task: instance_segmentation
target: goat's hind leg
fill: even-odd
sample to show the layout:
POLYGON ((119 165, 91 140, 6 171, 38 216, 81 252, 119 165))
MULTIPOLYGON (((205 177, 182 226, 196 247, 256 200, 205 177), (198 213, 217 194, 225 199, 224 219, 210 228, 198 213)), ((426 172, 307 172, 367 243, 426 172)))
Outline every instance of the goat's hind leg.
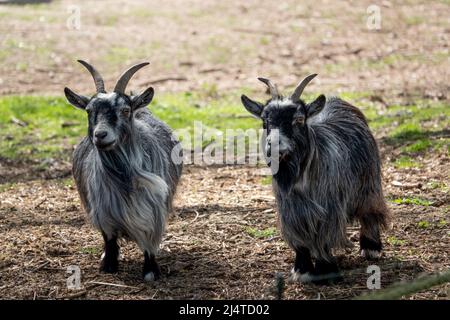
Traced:
POLYGON ((369 260, 377 259, 381 256, 382 244, 380 234, 381 229, 387 228, 389 217, 389 212, 381 192, 379 194, 368 196, 363 206, 357 210, 356 215, 361 225, 360 232, 360 247, 362 256, 369 260))
POLYGON ((370 260, 378 259, 381 256, 382 244, 380 236, 380 226, 385 225, 385 219, 383 215, 374 213, 368 213, 360 216, 359 220, 361 225, 360 234, 360 243, 361 255, 367 259, 370 260))
POLYGON ((104 253, 103 253, 100 267, 100 271, 108 273, 114 273, 118 271, 119 247, 117 243, 117 236, 114 236, 109 239, 105 233, 102 233, 104 240, 104 253))
POLYGON ((366 225, 361 221, 360 240, 360 245, 361 255, 368 260, 374 260, 378 259, 381 255, 382 245, 380 237, 380 233, 378 225, 366 225))
POLYGON ((291 275, 290 279, 293 281, 299 281, 297 282, 307 283, 312 281, 312 273, 314 269, 311 256, 309 249, 302 247, 295 250, 296 254, 296 258, 295 261, 294 266, 291 271, 291 275))
POLYGON ((156 260, 155 254, 151 253, 149 253, 146 249, 144 252, 144 258, 143 275, 144 281, 149 282, 155 281, 159 279, 161 277, 161 273, 160 268, 156 260))

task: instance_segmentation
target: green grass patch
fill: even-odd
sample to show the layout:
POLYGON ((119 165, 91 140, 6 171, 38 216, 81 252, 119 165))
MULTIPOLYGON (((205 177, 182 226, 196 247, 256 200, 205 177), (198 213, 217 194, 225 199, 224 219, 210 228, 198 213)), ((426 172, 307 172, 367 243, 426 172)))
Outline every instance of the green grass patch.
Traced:
POLYGON ((84 247, 80 249, 80 253, 92 255, 97 255, 101 253, 103 251, 98 247, 84 247))
POLYGON ((439 137, 440 132, 444 130, 450 126, 450 104, 443 102, 431 102, 427 100, 417 100, 411 105, 392 105, 388 107, 387 111, 382 112, 373 104, 365 102, 362 104, 362 108, 369 121, 369 124, 372 129, 386 128, 390 129, 386 138, 386 142, 392 144, 411 144, 421 140, 429 139, 434 146, 435 141, 430 139, 433 137, 439 137), (433 122, 431 126, 426 123, 431 121, 433 122))
POLYGON ((399 239, 394 236, 389 236, 391 237, 388 237, 387 241, 390 245, 395 246, 404 246, 406 243, 406 241, 401 239, 399 239))
POLYGON ((403 148, 403 151, 414 153, 423 152, 427 150, 432 146, 432 142, 428 139, 422 139, 414 143, 403 148))
MULTIPOLYGON (((54 158, 69 160, 72 146, 79 142, 87 132, 87 117, 86 113, 69 105, 63 97, 15 96, 8 96, 0 98, 0 157, 12 159, 35 160, 54 158)), ((260 124, 258 120, 250 116, 241 104, 238 93, 224 95, 220 95, 213 86, 207 86, 202 90, 196 93, 163 94, 158 97, 150 104, 149 109, 158 117, 164 121, 175 130, 185 129, 193 138, 195 121, 201 122, 203 127, 221 131, 228 129, 242 129, 259 128, 260 124)))
POLYGON ((413 205, 427 206, 430 206, 432 203, 433 202, 425 199, 421 199, 416 197, 404 197, 402 198, 397 198, 390 201, 396 204, 413 205))
POLYGON ((423 137, 423 132, 419 124, 415 123, 406 123, 399 126, 391 132, 390 137, 397 140, 414 140, 423 137))
POLYGON ((271 227, 263 230, 256 229, 256 228, 249 227, 245 229, 245 232, 254 238, 268 238, 273 237, 276 233, 277 232, 276 228, 271 227))
POLYGON ((53 157, 62 157, 64 150, 77 142, 86 130, 83 125, 86 121, 83 112, 77 112, 74 108, 67 105, 62 98, 12 96, 0 98, 0 135, 4 138, 0 140, 0 157, 15 159, 18 158, 22 159, 35 158, 41 159, 53 157))
POLYGON ((445 219, 441 219, 438 223, 438 226, 441 227, 446 227, 448 223, 447 222, 445 219))
POLYGON ((271 185, 272 183, 272 176, 268 175, 261 179, 261 183, 264 185, 271 185))
POLYGON ((431 189, 436 190, 436 189, 446 192, 450 191, 448 186, 445 182, 441 181, 433 181, 428 183, 431 189))
POLYGON ((14 183, 12 183, 6 182, 8 183, 0 184, 0 192, 2 192, 6 191, 10 189, 14 186, 14 183))
POLYGON ((417 223, 417 227, 421 229, 426 229, 430 227, 430 223, 427 221, 420 221, 417 223))
POLYGON ((439 221, 432 223, 428 221, 424 220, 420 221, 417 223, 417 227, 420 229, 426 229, 434 227, 441 228, 446 228, 448 223, 447 222, 445 219, 440 219, 439 221))
POLYGON ((421 166, 422 165, 418 162, 417 162, 410 157, 408 156, 401 156, 401 157, 395 160, 394 165, 397 168, 416 168, 421 166))
MULTIPOLYGON (((0 98, 0 157, 12 159, 28 159, 39 160, 45 170, 45 165, 42 160, 51 158, 69 160, 71 149, 87 132, 87 118, 85 113, 69 105, 63 97, 27 96, 6 96, 0 98)), ((188 92, 157 94, 155 100, 150 104, 149 109, 176 131, 186 131, 194 140, 194 121, 202 122, 203 128, 211 128, 213 133, 219 133, 205 138, 202 147, 206 147, 208 141, 213 141, 225 133, 225 129, 261 129, 260 121, 252 117, 240 103, 240 94, 252 92, 247 88, 222 93, 214 83, 204 83, 197 92, 188 92)), ((393 129, 388 135, 386 143, 401 143, 405 153, 423 152, 430 149, 445 148, 449 151, 450 141, 445 135, 439 136, 439 131, 449 127, 450 107, 442 102, 419 102, 411 106, 390 106, 387 112, 381 114, 370 99, 370 92, 357 92, 355 93, 341 93, 342 98, 360 107, 369 119, 370 126, 376 130, 382 127, 392 127, 393 129), (422 122, 436 119, 431 131, 423 127, 422 122), (437 133, 437 138, 428 135, 437 133)), ((395 162, 396 167, 416 167, 420 165, 406 155, 395 162)), ((110 62, 129 55, 128 51, 120 47, 113 47, 111 51, 110 62)), ((249 95, 262 101, 267 97, 260 90, 249 95)), ((305 95, 307 101, 313 100, 318 94, 312 93, 305 95)), ((20 69, 27 68, 25 64, 17 66, 20 69)))

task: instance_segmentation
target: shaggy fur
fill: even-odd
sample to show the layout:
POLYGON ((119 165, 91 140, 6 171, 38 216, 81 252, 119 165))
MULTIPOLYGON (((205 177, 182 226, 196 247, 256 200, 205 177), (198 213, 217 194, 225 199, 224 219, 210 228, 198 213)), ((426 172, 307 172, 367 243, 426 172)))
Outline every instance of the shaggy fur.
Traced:
MULTIPOLYGON (((298 253, 294 267, 295 279, 311 279, 310 274, 338 273, 332 253, 332 249, 347 246, 346 225, 354 219, 358 219, 361 225, 361 247, 363 254, 369 250, 381 251, 380 228, 386 227, 388 211, 382 193, 380 158, 376 142, 368 127, 365 117, 357 108, 338 98, 327 99, 322 94, 312 103, 306 104, 302 101, 293 101, 289 98, 270 99, 264 106, 243 96, 242 101, 248 110, 261 118, 268 138, 274 129, 278 130, 280 138, 280 159, 278 171, 274 174, 273 189, 277 203, 282 234, 287 242, 298 253), (314 268, 311 262, 312 257, 317 260, 314 268), (289 147, 281 147, 288 140, 289 147)), ((266 143, 265 152, 271 146, 266 143)))
POLYGON ((170 209, 177 182, 181 174, 181 165, 176 165, 172 162, 170 157, 172 149, 177 142, 172 137, 169 129, 163 124, 152 116, 148 110, 140 110, 135 116, 122 143, 111 151, 99 151, 94 145, 90 136, 84 138, 74 153, 73 172, 82 201, 94 226, 105 234, 109 240, 115 236, 122 236, 135 241, 142 250, 155 254, 160 244, 164 229, 166 216, 170 209))
MULTIPOLYGON (((88 134, 75 149, 73 159, 73 173, 82 203, 93 225, 102 233, 105 243, 105 251, 102 260, 101 270, 107 272, 117 272, 119 250, 117 239, 126 238, 136 242, 144 254, 144 279, 149 281, 157 279, 159 275, 159 268, 155 259, 165 228, 166 218, 172 207, 172 201, 182 170, 181 158, 172 159, 172 151, 179 143, 165 124, 154 117, 146 107, 153 97, 153 89, 149 88, 141 96, 131 96, 118 92, 109 93, 99 92, 90 99, 76 94, 66 87, 66 97, 73 105, 88 112, 88 134)), ((103 84, 100 78, 98 86, 102 89, 103 84)))

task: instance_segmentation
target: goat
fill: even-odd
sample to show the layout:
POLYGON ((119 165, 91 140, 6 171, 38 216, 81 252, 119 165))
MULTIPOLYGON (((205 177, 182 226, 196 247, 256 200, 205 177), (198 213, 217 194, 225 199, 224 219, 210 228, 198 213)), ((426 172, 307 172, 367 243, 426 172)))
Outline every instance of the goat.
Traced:
POLYGON ((357 218, 360 223, 360 244, 361 254, 368 259, 379 258, 382 248, 379 231, 387 225, 388 211, 383 195, 381 181, 381 164, 377 144, 369 128, 365 117, 359 109, 336 97, 327 98, 320 94, 315 100, 307 104, 300 98, 305 87, 317 74, 312 74, 299 83, 291 97, 284 97, 278 93, 277 86, 268 79, 257 78, 268 86, 271 97, 265 104, 252 100, 245 95, 241 96, 242 103, 247 110, 263 122, 264 133, 262 143, 263 151, 270 162, 276 160, 278 165, 277 170, 272 170, 273 180, 272 184, 278 209, 279 221, 283 237, 296 254, 294 266, 291 272, 291 280, 324 284, 335 282, 342 278, 331 249, 348 246, 346 234, 347 223, 357 218), (274 145, 277 145, 276 152, 274 156, 274 145))
POLYGON ((119 239, 123 238, 135 241, 144 254, 143 277, 145 281, 152 281, 160 278, 160 269, 155 257, 162 239, 167 216, 171 210, 173 197, 182 171, 182 162, 172 158, 172 151, 178 144, 167 125, 153 116, 146 107, 152 100, 155 91, 151 86, 141 94, 133 96, 125 94, 126 87, 133 74, 149 63, 138 64, 130 68, 121 75, 112 93, 106 93, 103 79, 97 70, 85 61, 77 60, 92 74, 96 87, 96 94, 90 98, 75 93, 67 87, 63 90, 67 99, 73 106, 88 112, 88 134, 75 149, 73 156, 73 174, 82 204, 92 223, 103 234, 104 246, 100 270, 109 273, 118 272, 119 239))

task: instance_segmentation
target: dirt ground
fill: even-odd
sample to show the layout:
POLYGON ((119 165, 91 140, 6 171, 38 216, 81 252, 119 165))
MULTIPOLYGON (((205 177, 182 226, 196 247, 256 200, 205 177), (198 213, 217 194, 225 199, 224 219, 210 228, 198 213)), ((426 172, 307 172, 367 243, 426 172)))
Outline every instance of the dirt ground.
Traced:
POLYGON ((369 29, 372 1, 333 1, 329 0, 285 1, 222 1, 202 0, 146 1, 103 0, 100 5, 95 0, 77 1, 62 0, 35 7, 0 5, 0 62, 0 93, 61 93, 64 85, 92 93, 92 83, 76 59, 85 59, 97 66, 111 87, 124 67, 136 62, 148 59, 151 63, 150 71, 139 73, 133 83, 136 88, 152 83, 158 91, 197 90, 203 86, 213 85, 223 89, 259 86, 255 77, 261 76, 272 77, 281 86, 294 86, 305 74, 320 73, 313 85, 314 90, 335 91, 374 91, 393 95, 384 98, 394 101, 397 96, 418 95, 438 99, 448 99, 450 25, 448 19, 448 1, 405 0, 401 1, 380 1, 380 29, 369 29), (79 12, 79 28, 70 27, 79 12))
MULTIPOLYGON (((170 299, 174 298, 211 299, 258 299, 274 297, 275 275, 280 272, 286 280, 294 258, 293 253, 280 238, 278 231, 269 237, 255 238, 248 232, 248 228, 264 230, 277 224, 271 187, 261 183, 262 178, 255 168, 231 166, 225 167, 201 167, 187 166, 175 204, 175 211, 169 222, 159 258, 163 274, 162 281, 149 285, 141 282, 141 253, 133 243, 123 243, 120 272, 114 276, 98 273, 102 242, 101 236, 87 224, 75 189, 69 180, 52 179, 21 182, 1 193, 0 228, 1 265, 0 288, 3 298, 47 299, 82 298, 109 299, 170 299), (83 289, 71 292, 66 286, 66 267, 73 265, 81 267, 83 289)), ((448 193, 427 188, 427 181, 442 181, 442 173, 449 168, 447 158, 441 157, 426 162, 423 170, 385 168, 384 180, 387 197, 412 194, 431 199, 434 203, 429 206, 419 206, 390 204, 393 216, 392 227, 383 236, 385 250, 382 259, 375 263, 381 267, 381 279, 383 288, 397 281, 411 280, 423 274, 443 271, 449 268, 448 249, 448 225, 439 226, 439 221, 449 218, 448 207, 450 201, 448 193), (430 222, 430 227, 420 229, 420 222, 424 219, 430 222)), ((358 255, 358 243, 354 242, 355 247, 347 252, 339 251, 338 257, 345 279, 342 284, 326 287, 288 283, 283 297, 291 299, 338 299, 352 298, 368 291, 366 285, 367 278, 366 267, 371 264, 358 255)), ((448 299, 449 284, 413 295, 418 299, 448 299)), ((349 237, 356 241, 357 226, 349 226, 349 237)))
MULTIPOLYGON (((376 92, 384 103, 407 103, 412 96, 427 99, 448 101, 450 73, 448 49, 450 41, 449 6, 447 1, 381 1, 382 23, 380 31, 368 30, 366 26, 367 8, 373 1, 252 1, 129 1, 83 1, 81 7, 81 30, 67 30, 68 8, 73 1, 52 1, 49 6, 25 9, 21 6, 0 5, 0 94, 60 94, 65 85, 81 90, 92 90, 92 81, 75 61, 78 57, 91 61, 103 72, 108 84, 112 85, 120 70, 134 62, 148 59, 152 62, 151 74, 139 73, 133 83, 136 87, 151 84, 161 91, 197 90, 210 84, 222 91, 244 87, 261 88, 255 77, 264 75, 273 78, 282 86, 292 86, 307 73, 316 72, 321 74, 311 87, 317 91, 376 92)), ((70 176, 70 163, 65 163, 55 172, 30 172, 26 162, 1 160, 0 165, 0 194, 0 299, 177 299, 253 299, 274 298, 275 277, 278 272, 287 278, 294 256, 277 232, 267 237, 256 237, 248 232, 249 227, 262 230, 277 226, 275 206, 270 186, 263 183, 255 168, 242 166, 205 167, 186 166, 159 257, 164 277, 154 285, 141 282, 141 253, 133 243, 123 243, 120 272, 114 276, 98 273, 102 244, 101 236, 88 225, 70 176), (67 269, 71 265, 79 266, 82 274, 82 289, 74 291, 66 289, 67 269)), ((430 205, 389 204, 392 211, 392 227, 383 234, 385 250, 380 261, 382 287, 425 274, 449 270, 449 189, 430 186, 447 181, 450 169, 448 154, 428 154, 419 159, 422 168, 398 169, 389 161, 398 151, 383 145, 383 132, 378 132, 384 166, 383 175, 386 198, 391 199, 409 195, 430 200, 430 205)), ((337 253, 345 278, 342 284, 326 287, 286 282, 284 297, 289 299, 348 299, 368 291, 366 286, 368 262, 358 256, 358 243, 355 248, 337 253)), ((413 299, 447 299, 450 285, 446 284, 413 295, 413 299)), ((349 237, 355 240, 357 225, 349 227, 349 237)))

